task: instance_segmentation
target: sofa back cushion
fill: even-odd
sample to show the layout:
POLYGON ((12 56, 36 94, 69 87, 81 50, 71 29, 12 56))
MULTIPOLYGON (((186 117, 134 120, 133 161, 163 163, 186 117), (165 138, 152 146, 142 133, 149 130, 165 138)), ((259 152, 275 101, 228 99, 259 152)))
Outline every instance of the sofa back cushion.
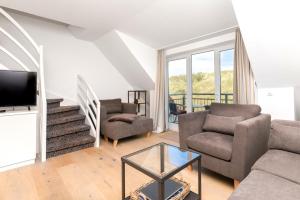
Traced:
POLYGON ((271 127, 271 129, 269 141, 269 148, 271 149, 275 149, 287 151, 295 153, 300 154, 300 121, 296 122, 288 121, 273 121, 271 127))
POLYGON ((234 131, 236 124, 246 119, 245 118, 245 117, 240 116, 230 117, 220 116, 209 114, 207 114, 205 122, 203 126, 204 131, 208 131, 222 133, 233 135, 234 135, 234 131))
POLYGON ((242 116, 243 117, 246 119, 249 119, 258 116, 261 112, 261 107, 257 105, 253 105, 231 104, 213 103, 212 103, 210 107, 210 113, 214 115, 230 117, 242 116))
POLYGON ((107 113, 107 114, 116 113, 122 113, 122 106, 121 99, 110 99, 106 100, 100 100, 101 106, 105 106, 107 113))

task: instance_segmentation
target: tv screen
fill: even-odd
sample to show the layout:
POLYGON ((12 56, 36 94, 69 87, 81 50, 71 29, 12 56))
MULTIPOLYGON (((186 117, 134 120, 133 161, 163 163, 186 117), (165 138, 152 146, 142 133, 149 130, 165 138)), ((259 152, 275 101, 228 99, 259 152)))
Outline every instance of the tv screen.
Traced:
POLYGON ((36 72, 15 71, 1 70, 0 71, 0 107, 21 106, 32 106, 36 105, 37 85, 37 76, 36 72))

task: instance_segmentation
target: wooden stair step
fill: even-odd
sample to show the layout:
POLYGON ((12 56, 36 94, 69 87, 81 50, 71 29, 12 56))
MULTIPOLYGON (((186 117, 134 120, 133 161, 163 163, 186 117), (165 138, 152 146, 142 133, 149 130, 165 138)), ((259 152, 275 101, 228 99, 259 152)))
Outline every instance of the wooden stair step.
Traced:
POLYGON ((76 106, 78 105, 74 106, 63 106, 51 108, 50 107, 47 111, 47 116, 48 120, 56 119, 58 118, 65 117, 73 115, 79 114, 80 106, 76 106))
POLYGON ((76 110, 80 110, 80 106, 76 105, 72 106, 62 106, 55 108, 51 108, 47 110, 47 114, 49 115, 50 114, 54 114, 64 112, 76 110))
POLYGON ((95 138, 93 136, 87 135, 82 135, 84 136, 79 136, 72 138, 67 139, 69 140, 62 140, 58 142, 49 142, 47 145, 47 153, 61 150, 74 147, 91 143, 93 143, 95 142, 95 138))
POLYGON ((47 99, 47 109, 51 108, 55 108, 60 106, 60 103, 64 100, 62 98, 58 98, 56 99, 47 99))
POLYGON ((47 99, 47 103, 49 104, 54 103, 61 103, 63 100, 63 98, 56 98, 52 99, 47 99))
POLYGON ((85 119, 85 115, 79 114, 75 114, 77 115, 73 115, 65 117, 57 118, 58 119, 47 120, 47 126, 52 126, 56 125, 63 124, 70 122, 81 120, 84 120, 85 119))
POLYGON ((47 132, 47 139, 53 138, 56 137, 60 137, 66 135, 75 133, 79 132, 88 131, 90 130, 90 126, 85 124, 81 124, 83 125, 78 125, 70 127, 64 129, 52 130, 47 132))

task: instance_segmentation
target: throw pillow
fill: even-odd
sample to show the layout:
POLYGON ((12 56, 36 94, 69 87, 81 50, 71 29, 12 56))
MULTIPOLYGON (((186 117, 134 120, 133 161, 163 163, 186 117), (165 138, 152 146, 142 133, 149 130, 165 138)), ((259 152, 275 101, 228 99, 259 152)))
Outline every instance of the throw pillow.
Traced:
POLYGON ((240 116, 232 117, 219 116, 210 114, 207 114, 205 122, 203 126, 203 129, 206 131, 218 132, 227 134, 234 135, 234 131, 236 124, 246 119, 245 118, 245 117, 240 116))

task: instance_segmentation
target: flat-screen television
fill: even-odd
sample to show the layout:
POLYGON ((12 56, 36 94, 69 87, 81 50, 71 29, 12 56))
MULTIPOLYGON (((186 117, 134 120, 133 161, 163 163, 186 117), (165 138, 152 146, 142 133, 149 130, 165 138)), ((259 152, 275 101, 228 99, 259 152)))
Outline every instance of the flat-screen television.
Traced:
POLYGON ((26 106, 34 106, 36 105, 37 87, 37 76, 36 72, 15 71, 5 70, 0 70, 0 107, 26 106))

